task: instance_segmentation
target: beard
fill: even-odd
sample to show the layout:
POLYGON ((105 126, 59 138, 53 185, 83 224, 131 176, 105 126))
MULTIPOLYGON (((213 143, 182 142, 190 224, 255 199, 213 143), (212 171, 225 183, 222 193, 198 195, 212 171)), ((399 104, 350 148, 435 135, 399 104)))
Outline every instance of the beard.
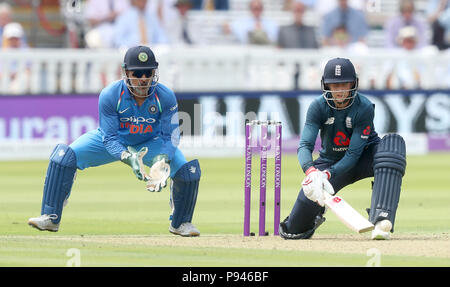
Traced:
POLYGON ((128 80, 128 88, 132 95, 133 95, 136 97, 147 97, 152 84, 152 82, 150 81, 146 84, 141 85, 143 84, 136 83, 136 85, 132 85, 131 81, 128 80))
POLYGON ((133 90, 135 94, 139 96, 144 97, 148 95, 149 87, 133 87, 133 90))

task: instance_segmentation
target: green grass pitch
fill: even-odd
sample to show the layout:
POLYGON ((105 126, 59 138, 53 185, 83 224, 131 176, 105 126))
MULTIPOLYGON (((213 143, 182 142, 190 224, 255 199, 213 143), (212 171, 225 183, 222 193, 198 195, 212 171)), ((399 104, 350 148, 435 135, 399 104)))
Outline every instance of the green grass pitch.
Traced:
MULTIPOLYGON (((394 234, 391 241, 371 241, 368 233, 359 235, 348 229, 330 212, 325 215, 327 220, 317 231, 311 240, 289 241, 273 236, 244 238, 242 234, 243 212, 243 158, 200 158, 202 176, 196 209, 193 222, 201 231, 200 238, 182 238, 168 233, 169 193, 167 188, 159 193, 146 192, 144 183, 136 180, 131 170, 120 162, 78 172, 69 202, 63 213, 60 231, 56 233, 40 232, 27 226, 27 219, 40 214, 43 184, 47 166, 47 161, 0 162, 0 266, 65 266, 73 264, 74 254, 78 252, 78 265, 83 266, 367 266, 375 262, 380 266, 450 266, 449 232, 450 228, 450 176, 450 153, 434 153, 424 156, 407 156, 407 172, 404 178, 394 234)), ((303 176, 295 155, 284 155, 282 161, 282 186, 281 219, 288 215, 295 201, 303 176)), ((370 178, 343 189, 339 194, 363 215, 370 204, 370 178)), ((267 214, 267 228, 270 234, 273 230, 273 170, 268 169, 267 214)), ((253 176, 252 231, 257 232, 258 176, 253 176)), ((254 156, 254 167, 260 160, 254 156)))

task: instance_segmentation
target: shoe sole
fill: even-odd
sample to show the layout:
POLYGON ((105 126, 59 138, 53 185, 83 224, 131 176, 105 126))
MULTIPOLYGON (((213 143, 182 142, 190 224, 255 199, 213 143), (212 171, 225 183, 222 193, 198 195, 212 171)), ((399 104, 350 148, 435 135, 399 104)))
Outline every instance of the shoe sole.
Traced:
POLYGON ((28 226, 29 225, 34 228, 40 231, 44 231, 57 232, 58 230, 59 229, 54 230, 50 229, 41 228, 36 224, 33 222, 28 222, 28 226))
POLYGON ((380 235, 373 237, 372 240, 391 240, 388 238, 386 238, 380 235))
POLYGON ((389 234, 386 236, 380 233, 379 233, 374 236, 372 236, 372 240, 390 240, 390 238, 389 234))
POLYGON ((170 230, 169 231, 169 232, 175 235, 178 235, 184 237, 196 237, 200 236, 200 233, 196 233, 195 231, 195 233, 183 234, 170 230))

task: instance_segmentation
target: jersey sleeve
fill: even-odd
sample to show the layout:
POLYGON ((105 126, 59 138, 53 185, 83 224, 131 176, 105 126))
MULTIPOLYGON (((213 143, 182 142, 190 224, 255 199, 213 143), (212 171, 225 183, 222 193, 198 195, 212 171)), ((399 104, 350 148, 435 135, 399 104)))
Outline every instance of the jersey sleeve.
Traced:
POLYGON ((112 97, 107 91, 103 90, 100 95, 99 100, 99 124, 100 128, 103 133, 103 143, 107 151, 116 159, 120 159, 121 153, 127 148, 119 142, 118 137, 118 131, 119 125, 116 108, 115 97, 112 97))
POLYGON ((161 106, 162 110, 161 119, 161 136, 163 140, 163 144, 160 153, 163 154, 167 154, 170 160, 172 159, 175 153, 176 147, 178 146, 180 139, 179 125, 178 110, 178 106, 177 101, 175 95, 172 91, 168 90, 168 91, 161 100, 161 106))
POLYGON ((313 153, 316 140, 321 124, 321 114, 318 101, 314 101, 309 107, 307 112, 305 124, 302 132, 298 150, 297 152, 298 160, 304 172, 310 167, 313 166, 313 162, 312 153, 313 153))
POLYGON ((344 174, 354 167, 358 161, 365 147, 366 147, 368 138, 370 133, 373 128, 374 110, 373 106, 371 106, 359 113, 359 117, 355 122, 352 135, 350 139, 350 145, 343 158, 330 167, 329 171, 332 177, 335 176, 344 174))

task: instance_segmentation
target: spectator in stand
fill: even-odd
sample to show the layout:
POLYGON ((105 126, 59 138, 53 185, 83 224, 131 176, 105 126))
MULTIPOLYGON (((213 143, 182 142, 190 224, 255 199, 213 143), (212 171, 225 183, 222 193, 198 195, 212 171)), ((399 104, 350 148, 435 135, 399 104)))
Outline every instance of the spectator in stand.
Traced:
POLYGON ((229 0, 192 0, 193 5, 192 9, 197 10, 229 10, 229 0))
MULTIPOLYGON (((337 8, 339 1, 340 0, 302 0, 307 6, 313 10, 315 15, 321 19, 328 13, 337 8)), ((351 7, 359 11, 364 12, 367 4, 369 0, 348 0, 347 2, 349 7, 351 7)), ((297 1, 299 0, 294 0, 297 1)))
POLYGON ((0 3, 0 48, 2 45, 3 33, 5 25, 6 25, 11 22, 11 13, 12 15, 11 6, 7 3, 0 3))
POLYGON ((262 16, 264 10, 264 6, 262 0, 251 0, 249 4, 249 9, 252 15, 251 17, 243 19, 238 20, 232 23, 229 27, 225 27, 225 33, 231 32, 237 39, 239 43, 243 44, 264 45, 270 45, 278 43, 277 42, 279 26, 273 21, 262 16))
POLYGON ((193 9, 192 0, 154 0, 149 2, 147 6, 153 13, 157 15, 162 29, 164 30, 171 45, 186 45, 201 44, 202 42, 201 35, 198 33, 204 25, 200 22, 196 23, 188 20, 188 13, 193 9), (202 25, 200 28, 199 25, 202 25))
MULTIPOLYGON (((4 46, 3 45, 3 38, 4 28, 9 22, 11 24, 13 11, 9 3, 3 2, 4 3, 0 3, 0 47, 4 46)), ((28 47, 27 41, 25 33, 22 33, 22 38, 20 42, 23 48, 24 47, 28 47)))
POLYGON ((114 37, 113 42, 115 47, 124 48, 143 45, 167 44, 168 40, 167 36, 161 26, 158 19, 157 15, 151 12, 147 7, 147 0, 131 0, 130 2, 131 6, 122 14, 117 18, 114 27, 114 37))
POLYGON ((150 13, 157 15, 161 28, 166 31, 170 30, 170 27, 173 21, 175 21, 178 16, 178 12, 175 4, 178 0, 152 0, 148 2, 147 7, 150 11, 150 13))
MULTIPOLYGON (((329 51, 335 50, 344 53, 352 53, 358 55, 367 54, 368 50, 368 46, 364 42, 360 41, 355 42, 351 42, 351 37, 346 27, 347 26, 342 25, 335 28, 330 39, 328 44, 325 48, 329 51)), ((357 63, 357 61, 354 62, 357 63)))
MULTIPOLYGON (((6 92, 13 94, 19 94, 24 92, 29 89, 29 82, 30 74, 29 63, 25 63, 25 68, 22 72, 20 69, 21 65, 16 61, 9 62, 8 71, 10 74, 8 91, 6 92)), ((28 44, 23 42, 24 36, 25 34, 21 23, 11 22, 4 26, 3 31, 3 35, 2 50, 21 49, 26 49, 28 46, 28 44)), ((0 65, 0 73, 2 69, 0 65)))
MULTIPOLYGON (((366 43, 362 41, 351 42, 351 37, 345 25, 341 25, 336 27, 333 31, 331 36, 328 41, 328 45, 322 48, 322 52, 325 54, 336 55, 344 55, 361 56, 365 56, 369 54, 369 49, 366 43)), ((371 66, 365 65, 364 62, 358 59, 353 59, 353 63, 359 72, 363 72, 366 74, 372 75, 374 71, 371 66)), ((325 62, 322 62, 322 66, 326 64, 325 62)))
POLYGON ((450 0, 429 0, 427 7, 427 14, 428 20, 432 28, 432 37, 431 44, 435 45, 439 50, 444 50, 450 47, 450 0))
POLYGON ((282 10, 287 11, 291 11, 292 9, 292 5, 293 7, 294 2, 296 2, 296 0, 284 0, 283 3, 282 10))
POLYGON ((2 47, 6 49, 10 48, 11 49, 17 49, 21 48, 28 47, 28 43, 23 43, 23 38, 25 34, 23 28, 21 24, 16 22, 10 22, 4 26, 3 33, 3 38, 2 47))
POLYGON ((419 36, 416 27, 412 26, 407 26, 400 29, 397 40, 399 48, 397 48, 406 55, 413 55, 419 57, 407 58, 399 58, 398 61, 386 63, 385 71, 388 71, 388 75, 386 83, 386 88, 391 89, 417 89, 424 88, 422 80, 427 75, 423 74, 428 70, 423 68, 424 64, 421 59, 434 57, 438 51, 436 47, 430 46, 421 47, 418 45, 419 41, 419 36))
POLYGON ((332 36, 336 28, 341 26, 345 28, 349 36, 349 43, 364 42, 366 37, 368 33, 368 26, 365 17, 364 13, 356 9, 349 6, 347 0, 339 0, 338 3, 338 7, 337 7, 325 15, 322 20, 322 29, 323 45, 325 46, 330 45, 332 36))
POLYGON ((195 38, 194 40, 195 33, 192 33, 190 28, 189 22, 187 18, 187 14, 192 7, 192 3, 191 0, 178 0, 173 4, 176 8, 176 15, 171 22, 166 26, 170 43, 170 44, 175 45, 191 45, 196 43, 195 38))
POLYGON ((342 25, 335 28, 329 41, 329 46, 342 48, 343 49, 347 48, 350 43, 350 36, 347 30, 345 25, 342 25))
POLYGON ((119 15, 125 11, 126 11, 129 6, 128 0, 87 0, 84 13, 86 19, 90 28, 85 37, 87 47, 92 48, 109 48, 113 47, 114 23, 119 15))
POLYGON ((426 30, 425 21, 415 14, 415 8, 413 0, 401 0, 399 8, 400 14, 389 20, 386 24, 384 29, 386 34, 385 41, 385 46, 388 48, 401 47, 397 40, 399 36, 399 31, 404 27, 411 26, 415 28, 416 32, 416 46, 420 48, 423 47, 427 44, 426 35, 426 30))
POLYGON ((306 48, 313 49, 318 48, 318 44, 316 38, 315 31, 314 27, 308 26, 303 23, 304 14, 307 8, 302 2, 298 1, 293 3, 291 8, 294 16, 294 23, 290 25, 280 27, 278 38, 278 46, 281 48, 306 48))

